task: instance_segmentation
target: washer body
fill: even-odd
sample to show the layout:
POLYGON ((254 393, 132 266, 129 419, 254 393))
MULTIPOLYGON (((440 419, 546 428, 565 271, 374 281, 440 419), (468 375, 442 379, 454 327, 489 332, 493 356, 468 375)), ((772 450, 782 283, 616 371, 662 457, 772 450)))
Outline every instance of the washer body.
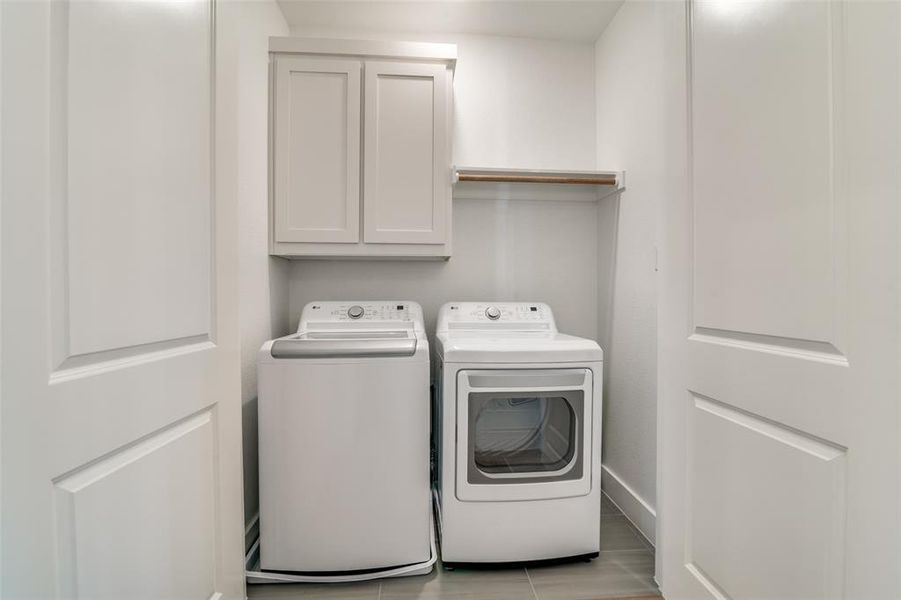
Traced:
POLYGON ((260 566, 263 570, 311 573, 328 573, 387 568, 426 561, 430 559, 429 412, 429 349, 419 305, 410 301, 382 302, 313 302, 304 307, 297 333, 265 343, 258 354, 259 391, 260 566))
POLYGON ((598 554, 600 541, 601 405, 603 353, 595 341, 558 333, 550 307, 542 303, 454 303, 445 304, 439 313, 435 347, 436 391, 433 413, 433 442, 439 454, 436 482, 440 508, 441 555, 444 563, 527 562, 598 554))

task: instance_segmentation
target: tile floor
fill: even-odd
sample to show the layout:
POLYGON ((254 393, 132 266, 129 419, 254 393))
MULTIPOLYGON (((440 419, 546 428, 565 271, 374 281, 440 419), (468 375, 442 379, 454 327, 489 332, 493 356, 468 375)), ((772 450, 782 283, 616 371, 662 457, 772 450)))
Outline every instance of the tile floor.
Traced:
POLYGON ((605 497, 602 502, 601 545, 600 557, 588 562, 579 562, 550 566, 509 569, 460 569, 445 571, 439 563, 430 575, 348 584, 282 584, 248 585, 248 597, 252 600, 291 600, 298 599, 349 600, 592 600, 611 598, 653 597, 659 594, 654 580, 654 550, 615 506, 605 497))

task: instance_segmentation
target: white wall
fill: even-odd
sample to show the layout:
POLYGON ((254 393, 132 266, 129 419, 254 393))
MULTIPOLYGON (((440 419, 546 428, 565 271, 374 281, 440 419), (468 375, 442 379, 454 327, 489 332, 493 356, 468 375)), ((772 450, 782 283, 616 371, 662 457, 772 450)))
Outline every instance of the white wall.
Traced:
POLYGON ((268 42, 269 35, 287 35, 288 26, 275 0, 241 2, 236 8, 240 13, 237 95, 238 109, 238 155, 237 169, 239 213, 239 311, 241 342, 241 374, 243 411, 245 520, 249 521, 258 510, 256 374, 256 353, 264 341, 287 332, 287 279, 289 264, 286 260, 268 257, 268 42))
POLYGON ((656 215, 666 194, 663 176, 666 159, 664 151, 664 42, 657 3, 627 0, 595 44, 597 162, 599 169, 613 164, 626 169, 626 189, 617 203, 613 198, 602 207, 602 237, 613 242, 600 248, 601 289, 609 289, 609 296, 602 293, 599 305, 600 334, 606 353, 604 436, 604 489, 651 541, 655 540, 656 466, 656 292, 655 257, 656 215))
POLYGON ((592 338, 596 337, 597 265, 597 206, 592 203, 568 202, 515 202, 460 200, 454 206, 454 256, 448 261, 300 261, 293 264, 290 280, 291 323, 296 324, 303 305, 311 300, 392 299, 413 300, 422 303, 429 331, 434 329, 437 310, 445 302, 453 300, 501 300, 546 301, 553 308, 561 330, 592 338))
MULTIPOLYGON (((295 261, 290 273, 290 323, 295 326, 303 304, 314 299, 395 298, 422 302, 428 323, 433 326, 438 306, 449 300, 529 300, 549 302, 562 330, 594 338, 597 333, 597 204, 547 201, 523 202, 460 200, 454 203, 453 257, 447 262, 295 261)), ((458 43, 458 60, 455 78, 455 164, 466 166, 593 169, 595 156, 594 50, 591 44, 497 37, 495 36, 428 36, 429 41, 458 43)), ((414 34, 377 35, 372 33, 292 30, 292 35, 402 39, 426 39, 414 34)))

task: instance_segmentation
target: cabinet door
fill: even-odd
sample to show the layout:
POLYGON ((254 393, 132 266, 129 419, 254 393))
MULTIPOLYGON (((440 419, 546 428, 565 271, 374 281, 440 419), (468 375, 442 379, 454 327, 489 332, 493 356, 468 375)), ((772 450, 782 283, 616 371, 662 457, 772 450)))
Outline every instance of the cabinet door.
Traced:
POLYGON ((365 143, 364 166, 364 242, 372 243, 444 244, 447 240, 447 207, 450 172, 447 143, 447 74, 445 65, 366 61, 365 66, 365 143))
POLYGON ((274 234, 276 242, 320 242, 355 243, 359 241, 360 102, 361 65, 359 61, 306 58, 279 58, 276 63, 276 89, 274 135, 274 234))

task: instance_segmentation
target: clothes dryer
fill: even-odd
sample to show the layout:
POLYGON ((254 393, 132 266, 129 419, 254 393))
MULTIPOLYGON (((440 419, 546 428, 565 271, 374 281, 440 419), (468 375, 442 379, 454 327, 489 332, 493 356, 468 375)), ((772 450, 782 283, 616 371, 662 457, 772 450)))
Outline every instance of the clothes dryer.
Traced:
POLYGON ((451 302, 440 308, 436 336, 436 404, 433 410, 433 433, 440 458, 436 479, 439 507, 441 560, 447 563, 523 562, 570 557, 596 557, 600 540, 601 404, 603 354, 596 341, 558 333, 550 306, 542 303, 491 303, 451 302))

